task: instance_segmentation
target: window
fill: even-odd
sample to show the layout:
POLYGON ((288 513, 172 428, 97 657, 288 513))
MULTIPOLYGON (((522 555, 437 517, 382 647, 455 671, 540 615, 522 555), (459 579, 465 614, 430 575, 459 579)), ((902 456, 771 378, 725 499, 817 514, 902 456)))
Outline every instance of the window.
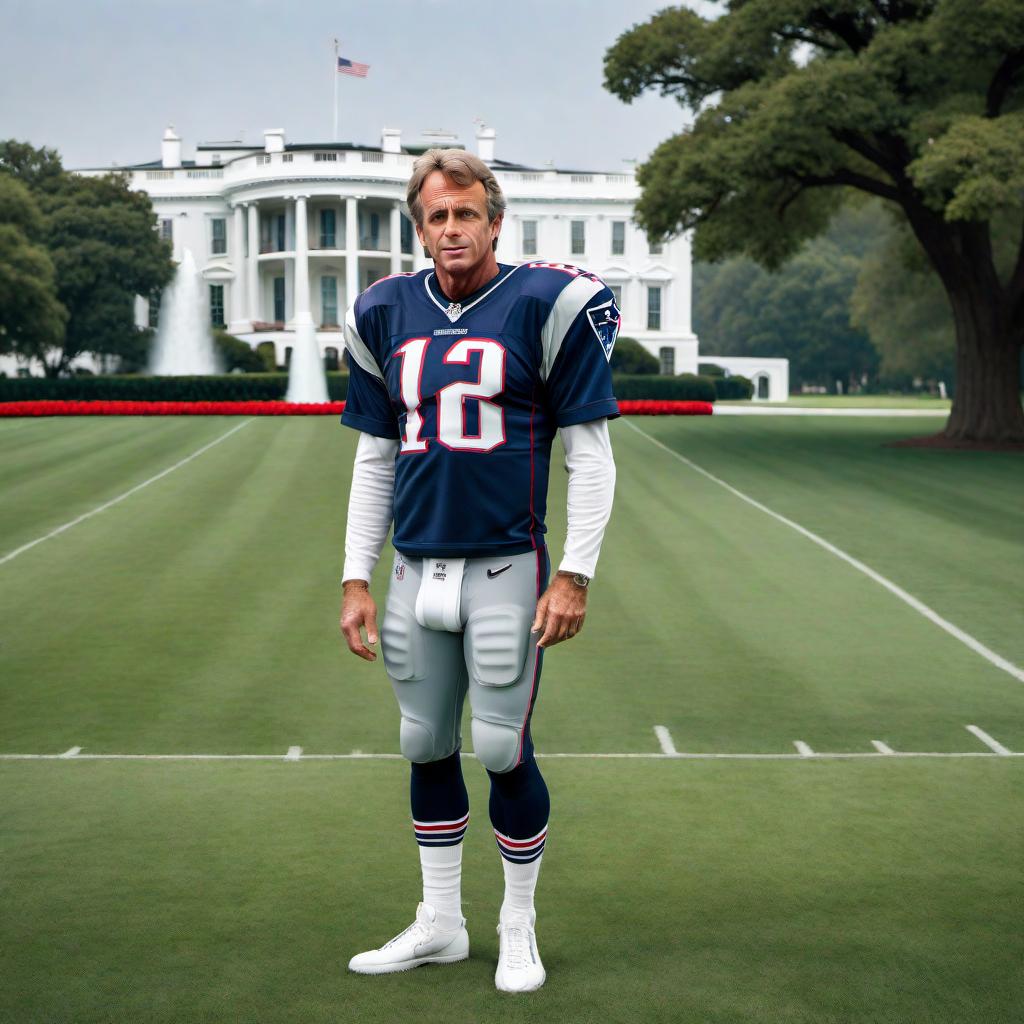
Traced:
POLYGON ((326 371, 337 371, 339 368, 339 352, 337 347, 327 346, 324 351, 324 366, 326 371))
POLYGON ((647 326, 648 330, 661 330, 661 294, 662 290, 660 286, 649 286, 647 292, 647 326))
POLYGON ((411 221, 402 214, 400 221, 400 238, 401 252, 404 254, 412 254, 413 250, 413 226, 411 221))
POLYGON ((209 287, 209 297, 211 325, 217 327, 222 327, 225 325, 224 316, 224 286, 220 284, 211 284, 209 287))
POLYGON ((173 220, 168 218, 160 219, 160 238, 169 241, 173 243, 173 220))
POLYGON ((273 282, 274 312, 274 322, 282 322, 285 320, 285 277, 274 277, 273 282))
POLYGON ((332 249, 336 248, 336 217, 334 209, 325 209, 320 211, 320 241, 319 246, 323 249, 332 249))
POLYGON ((221 255, 227 253, 226 228, 226 219, 222 218, 211 218, 211 224, 212 240, 211 249, 211 253, 215 255, 221 255))
POLYGON ((521 238, 523 255, 537 255, 537 222, 534 220, 524 220, 521 224, 521 229, 522 233, 521 238))
POLYGON ((275 217, 277 251, 286 251, 286 219, 284 214, 280 214, 275 217))
POLYGON ((661 347, 659 350, 659 371, 661 375, 675 375, 675 350, 671 347, 661 347))
POLYGON ((151 328, 156 328, 158 325, 162 291, 158 289, 154 289, 150 294, 149 299, 148 323, 151 328))
POLYGON ((585 252, 585 222, 581 220, 575 220, 571 222, 571 251, 572 255, 583 255, 585 252))
POLYGON ((614 298, 615 306, 621 310, 621 297, 622 289, 621 285, 609 285, 609 288, 612 293, 614 298))
POLYGON ((648 239, 648 250, 650 255, 661 255, 663 252, 663 242, 648 239))
POLYGON ((337 284, 337 278, 332 276, 323 276, 321 280, 321 307, 322 311, 321 320, 323 325, 338 325, 337 284))
POLYGON ((612 255, 625 255, 625 221, 613 221, 611 225, 612 232, 611 241, 611 251, 612 255))
POLYGON ((359 243, 359 248, 363 250, 381 250, 380 229, 381 219, 379 213, 369 212, 360 216, 361 232, 359 243))

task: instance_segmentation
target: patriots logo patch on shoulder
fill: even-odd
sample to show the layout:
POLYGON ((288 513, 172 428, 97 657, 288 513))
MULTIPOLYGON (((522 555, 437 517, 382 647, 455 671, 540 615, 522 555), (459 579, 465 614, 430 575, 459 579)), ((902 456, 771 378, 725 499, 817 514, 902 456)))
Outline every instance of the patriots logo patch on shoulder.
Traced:
POLYGON ((619 330, 621 322, 621 315, 613 298, 604 303, 587 309, 587 315, 592 328, 603 349, 606 359, 610 362, 614 346, 619 330))

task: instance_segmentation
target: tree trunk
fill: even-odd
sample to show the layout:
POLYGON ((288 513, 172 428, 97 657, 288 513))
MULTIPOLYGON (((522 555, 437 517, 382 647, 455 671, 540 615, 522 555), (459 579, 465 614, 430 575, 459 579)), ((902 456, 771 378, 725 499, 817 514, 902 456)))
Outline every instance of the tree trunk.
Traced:
POLYGON ((962 293, 951 297, 956 325, 956 372, 955 393, 951 413, 943 433, 945 437, 956 441, 1024 442, 1024 409, 1021 402, 1020 360, 1022 339, 1012 331, 999 301, 962 293))

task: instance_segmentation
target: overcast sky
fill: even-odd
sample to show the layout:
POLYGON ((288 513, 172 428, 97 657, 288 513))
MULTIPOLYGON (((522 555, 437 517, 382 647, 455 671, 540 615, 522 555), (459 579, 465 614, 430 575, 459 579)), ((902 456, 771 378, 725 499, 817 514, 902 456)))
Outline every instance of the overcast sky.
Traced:
POLYGON ((666 5, 667 0, 513 0, 504 3, 458 0, 305 0, 300 4, 256 0, 4 0, 0 24, 0 136, 58 149, 67 168, 82 168, 158 160, 163 130, 172 122, 183 141, 183 158, 192 158, 196 142, 235 139, 261 144, 265 128, 284 128, 287 143, 331 141, 334 77, 339 81, 339 140, 379 145, 381 126, 401 128, 403 141, 416 141, 424 128, 455 131, 463 143, 474 145, 474 118, 481 118, 498 131, 496 157, 535 165, 552 159, 557 167, 616 170, 627 159, 644 159, 661 140, 678 131, 687 115, 675 101, 651 96, 627 106, 602 89, 604 52, 622 32, 666 5), (333 75, 333 37, 341 38, 341 55, 372 65, 367 79, 333 75))

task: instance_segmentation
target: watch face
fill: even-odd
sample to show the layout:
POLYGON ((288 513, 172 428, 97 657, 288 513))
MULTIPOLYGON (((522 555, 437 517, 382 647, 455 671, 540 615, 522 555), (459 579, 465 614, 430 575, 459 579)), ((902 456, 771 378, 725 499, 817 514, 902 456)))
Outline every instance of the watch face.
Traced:
POLYGON ((584 587, 588 586, 590 579, 588 576, 581 574, 575 574, 573 577, 574 582, 579 586, 584 587))

